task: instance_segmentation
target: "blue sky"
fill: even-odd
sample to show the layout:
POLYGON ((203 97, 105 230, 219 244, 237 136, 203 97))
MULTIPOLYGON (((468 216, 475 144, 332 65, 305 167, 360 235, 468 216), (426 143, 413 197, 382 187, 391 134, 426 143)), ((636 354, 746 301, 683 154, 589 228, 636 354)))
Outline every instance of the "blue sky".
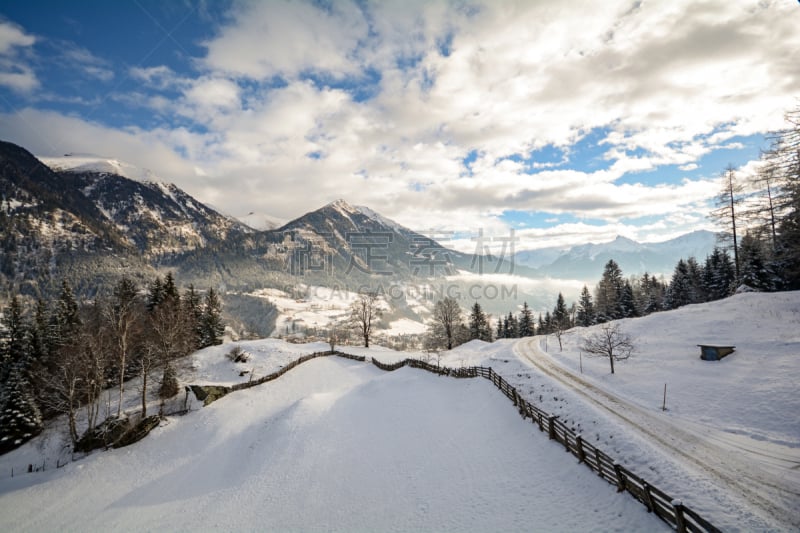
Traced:
POLYGON ((784 1, 641 2, 625 0, 559 3, 527 1, 380 2, 336 1, 191 2, 138 0, 62 2, 33 0, 0 3, 0 138, 20 144, 42 158, 89 153, 146 169, 234 217, 252 212, 286 221, 338 198, 371 208, 412 228, 503 235, 514 227, 522 249, 606 241, 619 234, 642 241, 664 240, 697 229, 713 229, 706 216, 721 172, 731 163, 744 175, 754 172, 767 133, 782 126, 782 114, 798 105, 800 81, 800 6, 784 1))

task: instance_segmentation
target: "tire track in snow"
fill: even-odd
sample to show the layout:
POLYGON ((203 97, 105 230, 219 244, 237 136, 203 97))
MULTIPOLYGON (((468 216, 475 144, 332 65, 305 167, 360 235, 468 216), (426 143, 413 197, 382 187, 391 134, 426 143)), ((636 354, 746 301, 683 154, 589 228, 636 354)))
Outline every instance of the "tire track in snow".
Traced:
MULTIPOLYGON (((757 465, 745 460, 713 442, 706 434, 679 426, 596 386, 555 363, 538 345, 539 339, 534 337, 520 340, 513 347, 518 357, 529 362, 539 370, 623 421, 646 436, 668 453, 688 462, 719 481, 765 513, 765 518, 773 518, 793 527, 800 527, 800 517, 797 512, 797 502, 787 502, 781 495, 800 497, 797 486, 760 469, 757 465), (764 495, 765 488, 772 494, 764 495)), ((769 457, 786 462, 786 457, 769 457)), ((750 453, 745 447, 736 446, 750 453)))

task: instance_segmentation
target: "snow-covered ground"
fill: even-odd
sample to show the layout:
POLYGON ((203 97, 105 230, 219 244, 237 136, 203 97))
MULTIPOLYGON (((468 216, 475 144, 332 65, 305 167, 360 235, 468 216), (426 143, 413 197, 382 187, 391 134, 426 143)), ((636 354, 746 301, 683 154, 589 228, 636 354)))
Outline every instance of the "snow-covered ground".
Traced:
POLYGON ((523 423, 509 403, 486 380, 450 380, 407 368, 388 374, 367 364, 327 357, 306 363, 271 384, 235 393, 190 416, 175 418, 132 447, 97 454, 61 469, 0 481, 0 522, 3 531, 79 530, 83 531, 162 530, 391 531, 665 530, 665 526, 633 499, 622 494, 548 442, 531 424, 523 423))
MULTIPOLYGON (((93 453, 56 471, 52 466, 69 458, 59 454, 59 425, 17 450, 0 457, 0 530, 220 529, 325 530, 657 530, 664 525, 628 495, 618 493, 517 414, 509 402, 484 379, 454 380, 407 368, 386 374, 370 364, 326 357, 306 363, 272 382, 230 395, 204 409, 195 403, 189 415, 169 418, 144 441, 120 450, 93 453), (47 463, 46 471, 19 475, 25 465, 47 463)), ((577 328, 566 334, 562 353, 554 337, 468 343, 441 355, 441 364, 451 366, 491 365, 533 403, 552 413, 627 467, 725 530, 796 530, 800 505, 800 404, 797 377, 800 373, 800 292, 773 294, 741 294, 729 299, 621 322, 622 328, 636 338, 637 354, 610 374, 607 361, 580 356, 580 341, 591 329, 577 328), (700 361, 698 343, 735 344, 736 352, 719 362, 700 361), (668 383, 666 411, 661 411, 664 383, 668 383)), ((298 345, 269 339, 237 343, 251 356, 247 363, 231 363, 225 356, 232 345, 215 346, 195 353, 181 369, 181 382, 231 384, 268 374, 302 355, 330 348, 324 343, 298 345)), ((343 347, 345 351, 390 362, 408 357, 431 358, 429 354, 398 352, 383 348, 343 347)), ((125 408, 136 409, 136 383, 130 383, 125 408)))
MULTIPOLYGON (((279 313, 277 318, 273 336, 303 336, 307 330, 321 330, 346 321, 350 316, 350 307, 357 298, 359 293, 344 288, 312 286, 300 286, 296 294, 292 295, 279 289, 270 288, 257 290, 250 295, 269 299, 277 308, 279 313)), ((380 329, 376 329, 376 335, 384 337, 389 337, 401 335, 417 335, 426 332, 426 327, 422 322, 405 317, 389 320, 385 325, 379 323, 380 329)), ((429 314, 430 301, 427 308, 423 299, 415 298, 416 291, 404 291, 399 285, 396 291, 405 295, 407 307, 417 313, 429 314)), ((391 313, 392 308, 385 295, 379 299, 378 307, 385 314, 391 313)))

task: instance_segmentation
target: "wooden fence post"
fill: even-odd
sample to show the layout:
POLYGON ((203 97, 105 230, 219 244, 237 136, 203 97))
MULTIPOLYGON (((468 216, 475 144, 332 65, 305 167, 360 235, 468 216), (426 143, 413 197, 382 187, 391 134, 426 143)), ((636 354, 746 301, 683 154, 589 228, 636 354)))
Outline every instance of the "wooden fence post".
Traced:
POLYGON ((581 463, 585 462, 585 453, 583 447, 583 442, 582 435, 578 434, 576 437, 576 444, 579 461, 581 463))
POLYGON ((686 533, 686 524, 683 511, 683 505, 681 499, 676 499, 671 502, 675 512, 676 524, 676 530, 680 533, 686 533))
POLYGON ((650 486, 647 482, 643 482, 643 489, 645 500, 645 504, 649 512, 653 512, 655 509, 655 504, 651 493, 650 486))
POLYGON ((617 478, 617 482, 618 492, 623 492, 625 489, 625 479, 623 474, 621 470, 621 465, 615 461, 613 465, 617 478))
POLYGON ((555 423, 556 416, 552 415, 548 415, 548 427, 549 439, 552 440, 556 438, 554 421, 555 423))
POLYGON ((598 473, 599 476, 604 478, 604 477, 601 459, 601 453, 599 449, 595 447, 595 458, 597 463, 598 473))

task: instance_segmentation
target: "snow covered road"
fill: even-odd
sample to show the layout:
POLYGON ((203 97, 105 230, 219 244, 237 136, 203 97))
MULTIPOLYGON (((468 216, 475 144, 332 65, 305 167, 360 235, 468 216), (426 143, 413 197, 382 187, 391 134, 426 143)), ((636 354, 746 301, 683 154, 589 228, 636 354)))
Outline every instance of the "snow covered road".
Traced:
POLYGON ((715 480, 756 508, 765 519, 793 528, 800 527, 800 514, 797 509, 800 498, 800 456, 796 450, 721 431, 681 418, 669 417, 651 408, 646 408, 612 393, 589 378, 579 375, 555 362, 540 346, 541 338, 532 337, 519 340, 514 349, 520 359, 529 362, 538 370, 597 405, 657 446, 660 450, 715 480))

